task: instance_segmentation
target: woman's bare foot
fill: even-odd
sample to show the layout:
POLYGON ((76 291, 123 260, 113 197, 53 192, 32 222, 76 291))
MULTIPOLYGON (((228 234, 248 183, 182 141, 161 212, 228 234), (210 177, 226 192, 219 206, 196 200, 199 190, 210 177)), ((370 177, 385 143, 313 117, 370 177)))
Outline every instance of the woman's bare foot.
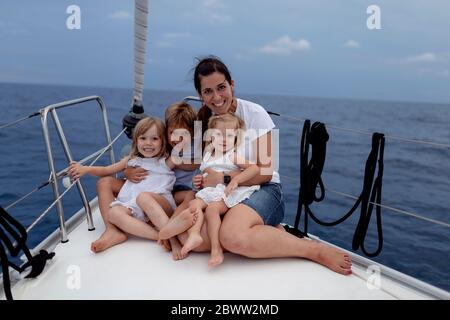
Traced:
POLYGON ((346 275, 350 275, 352 273, 351 268, 352 264, 350 256, 346 253, 340 250, 328 245, 315 241, 317 242, 312 242, 314 246, 312 250, 316 253, 311 259, 321 264, 338 273, 346 275))
POLYGON ((100 237, 100 238, 93 242, 92 241, 91 247, 91 251, 95 253, 98 253, 107 249, 115 245, 119 244, 123 242, 128 239, 127 235, 115 227, 107 227, 105 231, 100 237))
POLYGON ((189 209, 184 210, 178 215, 171 220, 160 230, 159 235, 160 239, 169 239, 177 235, 182 233, 188 229, 193 226, 196 221, 198 215, 197 212, 193 212, 189 209))
POLYGON ((181 245, 177 238, 175 237, 169 240, 171 245, 172 251, 172 256, 175 261, 184 259, 188 255, 185 255, 181 254, 181 245))
POLYGON ((199 246, 203 243, 203 239, 200 235, 199 233, 194 233, 194 232, 189 235, 189 236, 181 250, 181 254, 186 256, 189 252, 199 246))
POLYGON ((208 262, 208 266, 210 267, 214 267, 217 266, 223 262, 224 258, 223 252, 221 248, 218 250, 212 250, 211 252, 211 256, 208 262))
POLYGON ((277 224, 279 225, 275 226, 276 228, 282 231, 286 231, 286 230, 282 224, 277 224))

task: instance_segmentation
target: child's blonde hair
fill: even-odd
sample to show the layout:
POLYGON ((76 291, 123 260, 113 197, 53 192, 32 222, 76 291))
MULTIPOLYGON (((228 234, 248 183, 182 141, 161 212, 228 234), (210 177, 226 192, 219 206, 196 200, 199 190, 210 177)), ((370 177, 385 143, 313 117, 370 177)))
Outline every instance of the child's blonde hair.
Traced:
MULTIPOLYGON (((227 124, 232 124, 233 128, 231 128, 236 130, 236 138, 234 146, 236 148, 241 142, 243 137, 243 133, 245 129, 245 124, 243 120, 239 117, 235 115, 230 113, 225 113, 227 114, 217 115, 213 116, 209 118, 208 123, 208 129, 215 129, 217 125, 219 122, 227 124)), ((211 137, 207 135, 207 140, 211 140, 211 137)))
POLYGON ((164 123, 159 119, 155 117, 146 117, 139 121, 134 129, 131 149, 130 154, 131 158, 138 156, 143 156, 139 152, 137 145, 137 141, 139 136, 143 135, 153 126, 155 126, 158 134, 161 140, 161 148, 156 157, 159 158, 163 157, 167 157, 167 142, 164 123))
POLYGON ((191 105, 185 102, 179 102, 171 105, 166 109, 165 114, 165 119, 166 129, 170 126, 180 127, 188 129, 192 136, 193 135, 194 129, 194 123, 196 119, 196 113, 191 105))

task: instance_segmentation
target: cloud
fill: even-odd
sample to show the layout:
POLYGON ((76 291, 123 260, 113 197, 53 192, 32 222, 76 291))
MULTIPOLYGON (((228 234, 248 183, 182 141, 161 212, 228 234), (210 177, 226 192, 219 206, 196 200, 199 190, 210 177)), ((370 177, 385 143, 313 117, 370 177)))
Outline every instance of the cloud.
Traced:
POLYGON ((192 36, 191 33, 187 32, 179 32, 177 33, 166 33, 162 35, 162 40, 156 42, 155 45, 158 47, 162 48, 175 47, 175 42, 179 40, 190 38, 192 36))
POLYGON ((155 44, 157 47, 164 48, 174 47, 175 45, 172 43, 168 41, 157 41, 155 44))
POLYGON ((291 39, 289 36, 283 36, 278 39, 266 45, 259 49, 260 52, 268 54, 283 55, 289 55, 295 52, 305 51, 309 51, 311 48, 310 42, 305 39, 300 39, 296 41, 291 39))
POLYGON ((189 38, 191 37, 191 33, 187 32, 181 32, 177 33, 167 33, 163 34, 163 38, 168 39, 180 39, 189 38))
POLYGON ((357 41, 353 40, 348 40, 347 42, 343 44, 343 47, 347 48, 352 49, 360 48, 360 45, 357 41))
POLYGON ((443 76, 441 77, 449 78, 450 74, 449 69, 443 69, 445 70, 440 70, 442 71, 438 72, 438 75, 443 76))
POLYGON ((219 0, 206 0, 202 2, 200 10, 202 15, 206 18, 209 23, 214 24, 224 24, 228 25, 231 24, 233 20, 231 16, 224 13, 223 11, 225 7, 224 3, 219 0))
POLYGON ((122 11, 117 11, 109 15, 110 20, 111 19, 122 20, 127 20, 132 18, 132 16, 129 12, 121 10, 122 11))
POLYGON ((409 63, 433 63, 439 61, 439 60, 436 54, 431 52, 425 52, 425 53, 417 55, 411 56, 405 58, 405 61, 409 63))
POLYGON ((421 68, 417 70, 420 74, 434 76, 432 77, 448 78, 450 77, 450 73, 449 69, 444 69, 438 70, 430 68, 421 68))

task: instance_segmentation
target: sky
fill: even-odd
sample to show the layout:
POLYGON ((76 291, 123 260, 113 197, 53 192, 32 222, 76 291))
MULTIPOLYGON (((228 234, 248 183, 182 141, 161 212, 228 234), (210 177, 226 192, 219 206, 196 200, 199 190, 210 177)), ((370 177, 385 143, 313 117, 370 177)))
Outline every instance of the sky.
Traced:
MULTIPOLYGON (((149 26, 145 72, 145 88, 154 89, 194 91, 191 71, 196 57, 211 54, 218 55, 228 66, 234 78, 236 94, 262 94, 414 101, 450 102, 450 1, 442 0, 245 0, 150 0, 149 26), (380 29, 368 29, 367 20, 373 21, 372 12, 366 12, 372 4, 379 8, 380 29)), ((133 88, 134 1, 128 0, 21 0, 1 0, 0 5, 0 82, 55 84, 84 86, 133 88), (77 5, 81 11, 80 29, 69 30, 65 24, 70 15, 66 10, 71 5, 77 5)))

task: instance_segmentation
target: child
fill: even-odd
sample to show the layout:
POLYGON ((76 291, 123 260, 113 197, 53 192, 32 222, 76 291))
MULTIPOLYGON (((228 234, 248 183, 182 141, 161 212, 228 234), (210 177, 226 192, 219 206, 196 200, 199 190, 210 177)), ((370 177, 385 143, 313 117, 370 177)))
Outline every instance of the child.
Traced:
MULTIPOLYGON (((83 166, 76 162, 71 163, 69 173, 75 180, 86 174, 98 176, 108 176, 125 170, 126 166, 141 167, 150 172, 140 183, 125 182, 118 195, 117 200, 111 203, 108 215, 109 222, 124 232, 148 239, 159 240, 158 232, 168 221, 167 214, 171 214, 176 205, 171 192, 176 179, 172 170, 175 166, 171 157, 167 157, 165 129, 164 125, 158 118, 148 117, 138 122, 134 130, 133 139, 130 155, 115 164, 103 167, 97 166, 83 166), (141 194, 150 195, 151 201, 146 201, 145 206, 142 205, 141 194), (147 223, 151 222, 153 226, 147 223)), ((176 239, 171 239, 172 250, 180 247, 179 243, 175 243, 176 239)))
MULTIPOLYGON (((219 240, 219 230, 221 222, 220 214, 221 216, 230 208, 238 204, 249 197, 254 191, 260 189, 259 185, 247 187, 239 185, 255 177, 259 172, 259 167, 255 164, 237 155, 236 149, 240 142, 244 124, 242 120, 236 116, 231 114, 225 114, 211 117, 208 123, 208 132, 211 137, 211 143, 206 147, 200 170, 203 171, 209 168, 221 172, 241 171, 227 185, 219 184, 215 187, 208 187, 201 190, 195 195, 196 199, 190 202, 190 206, 189 211, 197 215, 196 221, 188 232, 189 236, 181 251, 182 256, 186 254, 191 250, 199 246, 203 241, 200 235, 200 231, 203 220, 203 210, 205 210, 204 217, 206 221, 208 234, 211 242, 211 256, 208 264, 212 267, 219 265, 223 260, 223 252, 219 240)), ((167 229, 171 228, 178 229, 182 223, 174 219, 166 227, 167 229)), ((197 176, 193 180, 198 188, 197 176)))
MULTIPOLYGON (((195 147, 193 143, 194 131, 194 123, 196 119, 196 114, 192 106, 184 102, 180 102, 173 104, 166 109, 165 116, 166 129, 169 146, 173 157, 179 159, 174 170, 176 181, 172 192, 177 207, 170 219, 175 218, 181 212, 189 207, 189 202, 195 198, 195 194, 192 188, 192 179, 196 170, 199 166, 201 159, 195 159, 194 152, 195 147)), ((176 236, 176 234, 169 234, 164 226, 159 233, 160 240, 166 240, 176 236)), ((184 259, 187 255, 174 254, 174 260, 184 259)), ((196 216, 194 214, 187 218, 191 219, 190 224, 194 223, 196 216)), ((145 201, 146 194, 141 196, 145 201)), ((199 153, 202 153, 200 148, 199 153)))
POLYGON ((192 188, 192 181, 195 171, 199 166, 200 162, 196 163, 194 156, 194 146, 193 142, 194 132, 194 125, 196 118, 196 114, 193 108, 185 102, 175 103, 168 107, 165 112, 165 121, 167 132, 167 136, 171 152, 175 153, 182 158, 183 163, 176 166, 175 170, 176 182, 173 190, 173 194, 176 204, 183 209, 187 208, 190 200, 193 200, 195 194, 192 188))

